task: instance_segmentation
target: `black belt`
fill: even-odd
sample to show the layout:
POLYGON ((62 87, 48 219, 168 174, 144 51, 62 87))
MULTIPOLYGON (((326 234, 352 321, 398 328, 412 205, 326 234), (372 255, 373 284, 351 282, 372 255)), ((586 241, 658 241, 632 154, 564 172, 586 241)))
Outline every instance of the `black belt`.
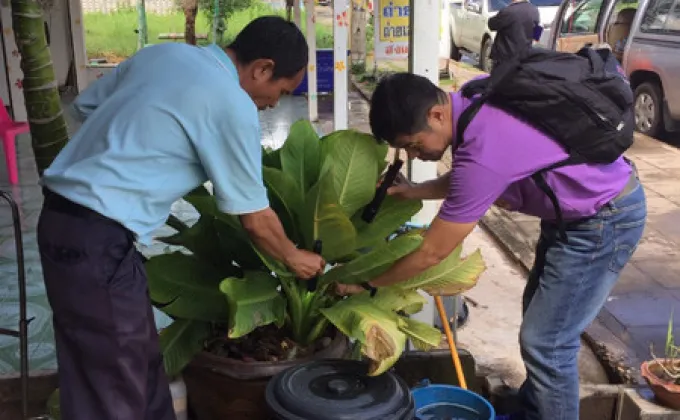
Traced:
POLYGON ((86 220, 101 221, 115 225, 123 229, 134 239, 134 235, 120 223, 84 206, 80 205, 44 187, 43 192, 44 198, 43 207, 52 211, 65 214, 86 220))

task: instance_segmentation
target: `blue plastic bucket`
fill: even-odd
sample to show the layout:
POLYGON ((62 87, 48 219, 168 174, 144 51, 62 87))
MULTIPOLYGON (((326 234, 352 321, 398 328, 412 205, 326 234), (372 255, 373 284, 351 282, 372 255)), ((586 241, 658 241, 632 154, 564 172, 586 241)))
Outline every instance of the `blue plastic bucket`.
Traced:
POLYGON ((495 420, 495 411, 489 402, 480 396, 474 393, 455 386, 447 385, 430 385, 428 384, 411 390, 415 402, 416 414, 416 420, 495 420))

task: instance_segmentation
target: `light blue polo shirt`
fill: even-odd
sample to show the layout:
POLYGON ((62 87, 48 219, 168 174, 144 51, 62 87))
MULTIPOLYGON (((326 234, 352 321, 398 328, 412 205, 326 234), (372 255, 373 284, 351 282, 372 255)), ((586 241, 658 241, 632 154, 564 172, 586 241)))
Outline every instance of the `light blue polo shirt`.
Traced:
POLYGON ((164 224, 174 202, 207 180, 212 180, 219 209, 228 214, 247 214, 267 208, 269 204, 262 178, 260 129, 256 105, 240 86, 236 69, 228 55, 217 46, 197 47, 184 44, 166 43, 145 48, 87 88, 74 102, 74 109, 84 123, 44 173, 42 184, 54 192, 112 219, 117 221, 137 235, 139 241, 146 244, 150 242, 152 232, 164 224))

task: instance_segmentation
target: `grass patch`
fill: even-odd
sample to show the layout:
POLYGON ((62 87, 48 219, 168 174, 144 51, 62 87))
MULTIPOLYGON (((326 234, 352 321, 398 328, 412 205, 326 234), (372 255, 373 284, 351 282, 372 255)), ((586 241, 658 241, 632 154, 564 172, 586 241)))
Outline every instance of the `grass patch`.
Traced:
MULTIPOLYGON (((123 9, 110 13, 86 13, 84 17, 85 41, 88 58, 105 58, 110 62, 119 62, 134 54, 137 49, 137 14, 135 9, 123 9)), ((165 42, 184 42, 183 40, 173 41, 159 40, 158 36, 162 33, 184 33, 184 16, 181 11, 166 15, 147 14, 148 42, 154 44, 165 42)), ((283 15, 284 11, 280 10, 275 10, 268 5, 259 3, 247 9, 236 12, 228 21, 226 30, 223 36, 223 43, 228 44, 251 21, 258 17, 268 15, 283 15)), ((332 48, 332 26, 317 24, 316 30, 317 36, 317 48, 332 48)), ((210 35, 210 24, 204 14, 199 11, 196 23, 196 33, 210 35)), ((305 22, 304 12, 301 22, 305 22)))

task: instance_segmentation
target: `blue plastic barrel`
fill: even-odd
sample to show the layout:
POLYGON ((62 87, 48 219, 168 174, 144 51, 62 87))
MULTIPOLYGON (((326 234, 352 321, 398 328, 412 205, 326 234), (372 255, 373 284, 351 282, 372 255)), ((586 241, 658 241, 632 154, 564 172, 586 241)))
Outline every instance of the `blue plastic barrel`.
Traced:
POLYGON ((412 390, 416 411, 416 420, 495 420, 495 411, 489 402, 482 397, 470 391, 451 385, 431 385, 426 383, 424 386, 418 387, 412 390))

